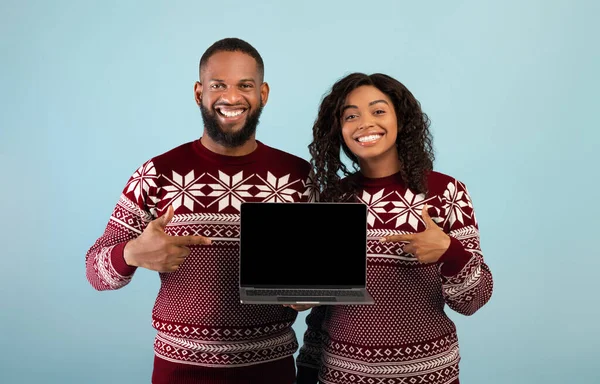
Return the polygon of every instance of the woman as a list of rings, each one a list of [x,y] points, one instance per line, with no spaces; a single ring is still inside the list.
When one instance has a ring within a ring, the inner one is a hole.
[[[470,197],[464,184],[450,176],[433,171],[433,150],[428,118],[413,95],[403,84],[387,75],[354,73],[337,81],[322,102],[313,129],[313,140],[309,147],[315,172],[315,182],[322,192],[320,201],[358,201],[368,205],[368,259],[367,286],[375,301],[374,305],[315,306],[307,317],[307,328],[297,361],[298,384],[321,383],[449,384],[459,383],[459,350],[455,325],[444,311],[445,305],[464,315],[471,315],[489,301],[494,281],[480,251],[478,226]],[[353,166],[349,170],[341,154],[342,150]]]

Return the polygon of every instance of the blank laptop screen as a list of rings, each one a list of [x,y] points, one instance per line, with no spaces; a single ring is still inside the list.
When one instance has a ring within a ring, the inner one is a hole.
[[[363,203],[243,203],[241,207],[240,270],[240,285],[255,287],[364,287],[366,283],[366,252],[367,208]]]

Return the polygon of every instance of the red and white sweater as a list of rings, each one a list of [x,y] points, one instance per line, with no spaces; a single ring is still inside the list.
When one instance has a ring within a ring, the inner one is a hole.
[[[171,273],[159,273],[161,284],[152,313],[152,323],[157,332],[154,347],[157,356],[171,362],[207,367],[240,367],[277,360],[294,354],[298,347],[296,336],[291,326],[298,315],[295,310],[278,305],[249,305],[240,303],[238,281],[239,255],[240,204],[247,201],[294,202],[315,200],[310,163],[300,158],[267,146],[259,141],[256,150],[246,156],[232,157],[212,153],[197,140],[173,149],[144,163],[129,179],[102,235],[88,251],[86,257],[86,274],[91,285],[98,290],[113,290],[121,288],[130,282],[136,269],[124,263],[123,250],[126,243],[141,234],[150,221],[162,215],[170,204],[174,209],[174,217],[165,230],[169,235],[202,235],[212,239],[211,246],[191,246],[191,252],[178,271]]]
[[[317,376],[321,383],[335,384],[374,383],[397,384],[441,384],[458,383],[460,357],[455,325],[444,312],[445,305],[464,315],[472,315],[491,298],[493,285],[492,276],[481,252],[478,227],[471,199],[465,185],[452,177],[433,171],[428,178],[428,195],[415,194],[405,186],[399,174],[373,180],[359,175],[360,190],[353,198],[368,205],[368,260],[367,277],[368,289],[375,301],[374,305],[321,306],[313,308],[307,317],[307,328],[297,361],[298,371],[298,384],[316,383]],[[436,264],[421,264],[410,254],[403,252],[403,243],[380,243],[379,239],[384,235],[421,232],[425,229],[422,213],[423,204],[428,204],[430,217],[451,237],[451,246]]]

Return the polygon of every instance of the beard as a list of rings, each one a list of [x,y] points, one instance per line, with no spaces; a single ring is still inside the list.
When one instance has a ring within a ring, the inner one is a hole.
[[[263,107],[260,107],[254,112],[249,111],[244,125],[239,131],[233,132],[227,132],[222,129],[218,121],[217,112],[213,109],[211,110],[207,108],[201,103],[200,108],[205,128],[208,135],[212,140],[226,147],[231,148],[239,147],[248,141],[255,133]],[[259,104],[262,105],[262,99]]]

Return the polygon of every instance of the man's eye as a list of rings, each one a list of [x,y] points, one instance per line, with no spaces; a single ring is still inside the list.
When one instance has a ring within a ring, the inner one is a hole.
[[[252,85],[250,84],[243,84],[239,86],[244,89],[248,89],[252,88]]]
[[[224,84],[212,84],[211,87],[213,89],[219,89],[224,88]]]

